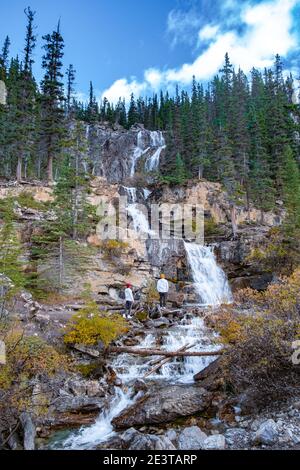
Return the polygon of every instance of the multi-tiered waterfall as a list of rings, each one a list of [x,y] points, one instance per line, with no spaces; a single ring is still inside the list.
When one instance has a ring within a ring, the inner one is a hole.
[[[76,449],[92,449],[109,439],[114,433],[112,421],[123,410],[134,403],[140,395],[134,395],[133,386],[136,379],[141,379],[149,370],[150,364],[148,358],[124,353],[116,356],[111,362],[111,366],[121,380],[124,387],[115,387],[115,391],[108,406],[99,416],[94,425],[72,432],[65,441],[57,440],[52,444],[51,448]],[[181,241],[184,243],[195,288],[199,298],[199,304],[207,306],[214,306],[231,301],[231,291],[225,273],[217,264],[212,248],[191,243]],[[160,330],[160,347],[164,350],[175,351],[185,346],[189,346],[191,351],[216,351],[221,347],[214,342],[214,334],[207,329],[202,318],[195,316],[191,318],[185,318],[166,330]],[[173,358],[152,374],[148,380],[161,383],[192,383],[194,374],[206,367],[210,362],[214,360],[215,356]],[[138,190],[134,187],[122,187],[127,197],[127,212],[133,219],[132,228],[138,234],[145,234],[152,235],[148,220],[146,208],[144,213],[139,206],[138,200],[146,200],[149,195],[149,190]],[[160,152],[165,145],[162,133],[152,133],[152,145],[157,149],[146,161],[147,170],[153,170],[159,163]],[[137,146],[133,156],[131,172],[133,176],[137,160],[150,149],[144,147],[142,130],[138,134]],[[155,332],[151,332],[144,337],[136,348],[152,348],[157,347],[157,336]]]

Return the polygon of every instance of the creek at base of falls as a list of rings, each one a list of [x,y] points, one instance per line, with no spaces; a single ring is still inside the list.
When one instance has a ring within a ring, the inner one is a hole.
[[[133,386],[137,379],[141,379],[152,368],[148,364],[158,357],[147,358],[123,353],[112,359],[111,366],[122,382],[122,387],[115,387],[115,391],[106,410],[101,413],[93,425],[71,432],[68,437],[62,440],[53,438],[50,449],[92,449],[111,438],[115,433],[111,421],[126,408],[131,405],[139,398],[139,394],[134,394]],[[152,332],[147,333],[137,347],[142,348],[156,348],[158,337],[161,350],[174,351],[186,345],[194,345],[189,351],[217,351],[221,347],[213,341],[217,338],[205,326],[202,318],[196,317],[183,320],[166,330],[158,330],[159,335]],[[192,384],[194,375],[212,362],[217,356],[195,357],[173,358],[144,381],[155,390],[156,386],[175,384]]]

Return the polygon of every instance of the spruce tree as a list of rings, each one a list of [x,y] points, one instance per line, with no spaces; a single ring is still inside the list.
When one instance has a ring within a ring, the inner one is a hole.
[[[42,82],[41,111],[41,124],[40,135],[47,164],[47,175],[49,183],[53,181],[53,166],[55,159],[62,153],[63,143],[63,138],[65,134],[64,121],[64,112],[63,103],[64,103],[62,63],[64,45],[64,41],[60,31],[60,23],[58,23],[57,29],[50,34],[43,36],[45,43],[43,47],[45,52],[43,59],[42,66],[45,71],[44,78]]]

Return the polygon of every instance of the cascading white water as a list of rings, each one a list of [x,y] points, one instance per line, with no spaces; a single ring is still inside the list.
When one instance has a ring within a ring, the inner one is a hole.
[[[162,131],[150,131],[150,146],[145,147],[144,136],[144,131],[140,130],[137,134],[137,143],[134,149],[131,160],[130,177],[133,177],[135,173],[137,162],[141,157],[149,153],[146,160],[145,165],[146,171],[153,171],[157,169],[159,165],[160,157],[161,153],[166,147],[165,140]]]
[[[138,399],[139,395],[134,396],[132,386],[136,379],[140,379],[150,370],[149,362],[158,358],[155,357],[149,358],[134,356],[125,353],[116,356],[110,365],[126,387],[124,392],[120,387],[115,387],[115,394],[108,408],[101,413],[94,424],[71,433],[69,437],[62,442],[57,441],[51,445],[51,449],[91,449],[107,440],[115,434],[111,421],[124,409],[131,405]],[[203,319],[196,317],[189,320],[183,320],[177,325],[167,330],[162,335],[160,347],[164,350],[173,351],[188,345],[194,345],[189,351],[217,351],[221,347],[213,342],[213,338],[204,324]],[[157,381],[168,383],[192,383],[194,374],[207,367],[217,356],[208,356],[206,357],[191,357],[173,358],[145,380]],[[149,334],[135,347],[140,348],[154,348],[157,344],[155,334]]]
[[[195,288],[203,305],[208,305],[215,306],[224,303],[230,303],[232,300],[232,293],[225,273],[218,265],[215,258],[212,247],[199,245],[194,243],[189,243],[185,242],[185,247],[194,282]]]
[[[156,148],[155,152],[151,155],[148,158],[145,165],[145,169],[148,171],[153,171],[157,169],[159,165],[161,153],[166,147],[166,145],[164,137],[162,132],[160,131],[151,131],[150,136],[151,143],[151,147]]]
[[[150,149],[148,148],[144,149],[143,131],[138,131],[137,136],[137,144],[132,155],[131,166],[130,173],[130,177],[134,177],[137,161]]]
[[[123,187],[126,193],[128,202],[129,204],[133,204],[136,203],[137,199],[137,189],[134,187],[125,187],[125,186]]]
[[[114,417],[115,417],[124,409],[135,401],[138,397],[131,398],[131,390],[124,391],[120,388],[116,388],[114,397],[106,410],[101,413],[94,424],[91,426],[79,429],[77,432],[71,434],[63,443],[63,449],[70,450],[91,449],[102,442],[104,442],[114,434],[113,427],[111,423]],[[61,448],[61,444],[57,443],[53,443],[52,448],[53,449]]]
[[[184,320],[177,325],[167,330],[161,337],[159,348],[168,351],[175,351],[186,345],[194,345],[189,351],[217,351],[220,347],[212,343],[212,338],[204,324],[203,319],[196,317],[189,320]],[[204,357],[191,357],[175,358],[165,364],[157,371],[151,375],[150,379],[155,380],[164,381],[170,383],[186,383],[193,382],[193,376],[209,364],[215,358],[210,356]],[[117,356],[113,363],[113,368],[124,383],[129,383],[141,377],[149,371],[149,359],[141,357],[133,357],[128,354],[122,354]],[[136,347],[149,349],[157,347],[157,336],[153,334],[148,334],[141,343]]]
[[[139,207],[137,203],[137,192],[136,188],[132,187],[123,187],[127,195],[128,201],[127,210],[128,214],[132,217],[132,225],[135,232],[140,235],[146,234],[149,235],[154,235],[150,228],[148,219],[146,206]],[[145,188],[144,191],[148,191]],[[145,192],[142,193],[145,194]]]

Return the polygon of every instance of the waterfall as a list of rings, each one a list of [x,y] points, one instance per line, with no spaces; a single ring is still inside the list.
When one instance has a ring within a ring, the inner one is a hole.
[[[49,448],[53,449],[92,449],[111,438],[115,433],[111,422],[121,411],[130,406],[140,398],[140,394],[134,395],[132,386],[136,379],[141,379],[149,370],[149,358],[122,353],[116,356],[110,365],[125,386],[124,391],[119,387],[115,387],[115,394],[112,398],[108,408],[102,411],[93,425],[71,432],[68,438],[63,440],[55,439]],[[173,351],[187,345],[194,345],[189,351],[218,351],[221,345],[213,344],[211,334],[204,324],[203,319],[196,317],[189,320],[185,319],[175,326],[165,331],[163,335],[161,349]],[[147,379],[159,383],[193,383],[193,376],[212,362],[217,356],[207,356],[205,357],[193,357],[173,358]],[[140,348],[153,348],[157,346],[155,334],[149,334],[135,347]],[[154,355],[150,361],[157,359]]]
[[[139,234],[144,234],[153,235],[154,233],[150,228],[148,219],[146,205],[144,211],[142,211],[137,202],[137,189],[134,187],[127,187],[123,186],[124,189],[127,195],[128,201],[127,210],[128,214],[132,217],[132,223],[134,231]],[[145,188],[142,192],[145,199],[145,194],[147,194],[147,190]]]
[[[137,162],[142,156],[148,154],[145,164],[145,171],[153,171],[157,169],[159,165],[161,152],[166,148],[165,140],[162,131],[150,131],[150,146],[145,147],[143,130],[139,130],[137,134],[137,142],[132,155],[130,173],[130,177],[134,177]]]
[[[145,169],[148,171],[153,171],[157,169],[159,165],[161,152],[166,148],[166,145],[165,140],[161,131],[151,131],[150,136],[151,146],[152,148],[156,148],[155,152],[148,158],[145,165]]]
[[[139,397],[131,398],[130,399],[131,391],[123,392],[121,388],[115,387],[115,394],[108,408],[100,414],[94,424],[88,427],[82,428],[76,432],[71,434],[63,443],[63,449],[70,450],[91,449],[102,442],[104,442],[114,434],[113,428],[111,421],[124,409],[134,403],[134,401]],[[54,443],[51,449],[61,448],[59,443]]]
[[[218,265],[215,258],[212,247],[199,245],[194,243],[185,243],[185,248],[193,279],[196,291],[202,304],[214,306],[224,303],[230,303],[232,300],[231,290],[226,276],[223,270]]]
[[[145,149],[144,150],[143,131],[139,131],[137,134],[137,144],[132,155],[131,167],[130,172],[130,177],[133,177],[135,173],[136,164],[139,159],[149,150],[149,147]]]

